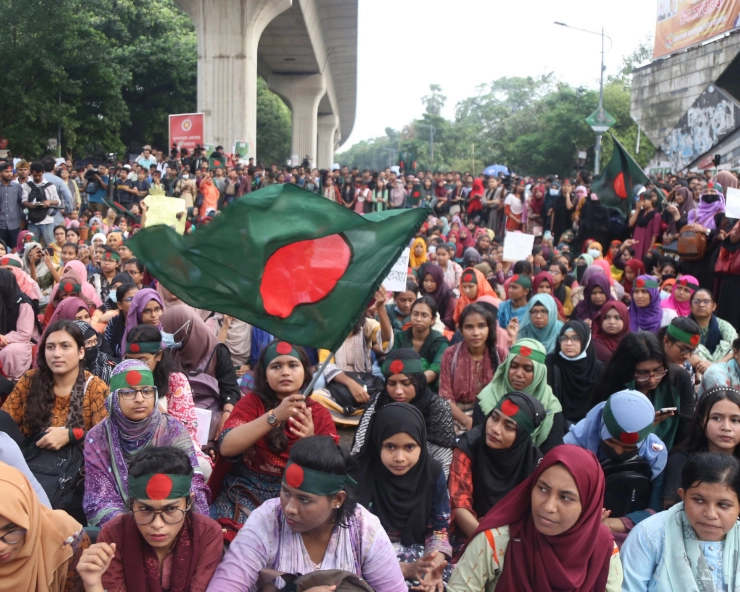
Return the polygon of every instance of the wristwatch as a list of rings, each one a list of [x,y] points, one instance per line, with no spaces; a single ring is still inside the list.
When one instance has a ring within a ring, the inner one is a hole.
[[[267,420],[270,425],[274,425],[277,423],[277,419],[276,415],[272,412],[270,412],[267,417]]]

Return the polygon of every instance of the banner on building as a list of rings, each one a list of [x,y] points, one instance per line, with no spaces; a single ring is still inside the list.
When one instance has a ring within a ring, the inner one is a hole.
[[[169,136],[170,148],[175,143],[179,149],[183,147],[191,150],[197,145],[204,145],[204,113],[192,113],[190,114],[179,114],[169,115]]]
[[[740,7],[740,0],[658,0],[658,7],[653,59],[667,55],[707,40],[711,38],[739,27]]]

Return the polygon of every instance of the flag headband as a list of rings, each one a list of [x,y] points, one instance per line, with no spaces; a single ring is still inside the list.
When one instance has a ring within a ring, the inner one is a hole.
[[[668,324],[667,333],[674,339],[681,342],[695,347],[699,345],[700,341],[700,334],[694,334],[684,331],[672,324]]]
[[[266,349],[264,357],[264,366],[266,367],[277,357],[283,355],[288,355],[297,359],[302,360],[298,351],[292,344],[283,341],[275,341]]]
[[[520,345],[516,344],[510,349],[510,353],[531,359],[533,361],[543,364],[545,363],[546,354],[545,353],[531,348],[527,346]]]
[[[634,288],[644,288],[659,289],[659,283],[655,280],[649,279],[639,278],[635,281]]]
[[[384,376],[388,377],[397,374],[412,374],[423,373],[425,370],[423,366],[422,359],[418,358],[419,359],[402,359],[386,360],[381,369]]]
[[[517,275],[512,276],[512,282],[510,283],[515,283],[526,289],[532,289],[532,284],[531,279],[527,276],[519,274],[515,274]]]
[[[467,269],[463,272],[462,279],[462,283],[468,283],[477,284],[477,277],[475,273],[471,269]]]
[[[2,259],[0,259],[0,265],[4,266],[8,266],[15,267],[22,269],[22,264],[17,260],[13,258],[9,257],[2,257]]]
[[[522,412],[520,407],[509,398],[503,397],[498,403],[495,408],[508,418],[509,418],[516,422],[518,426],[522,427],[531,437],[534,433],[536,428],[533,422],[526,414]]]
[[[68,294],[75,293],[80,293],[82,289],[81,288],[81,284],[75,283],[71,280],[67,280],[60,281],[60,286],[61,292]]]
[[[116,374],[111,378],[110,385],[110,391],[113,392],[123,388],[133,388],[141,385],[146,386],[155,386],[152,371],[141,369],[132,369],[128,371]]]
[[[357,485],[356,481],[348,475],[337,475],[303,467],[289,460],[283,478],[283,482],[289,486],[307,493],[317,495],[333,495],[349,486]]]
[[[625,444],[637,444],[645,440],[652,431],[653,425],[651,422],[641,430],[637,432],[626,432],[617,422],[611,410],[610,400],[607,400],[602,415],[605,426],[610,435],[614,438]]]
[[[149,474],[138,477],[128,476],[128,495],[130,499],[145,500],[156,500],[177,499],[189,496],[191,491],[192,479],[192,475],[170,474],[159,473],[155,474]]]
[[[130,354],[149,353],[155,354],[162,349],[161,344],[158,340],[157,342],[149,342],[127,343],[126,352]]]
[[[121,259],[119,254],[116,252],[105,252],[102,258],[105,260],[113,260],[119,263]]]
[[[697,291],[700,287],[700,286],[687,280],[683,279],[677,279],[675,283],[676,286],[681,286],[686,287],[694,291]]]

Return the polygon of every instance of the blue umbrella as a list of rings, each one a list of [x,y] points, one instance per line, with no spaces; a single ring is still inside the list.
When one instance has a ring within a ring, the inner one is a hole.
[[[507,167],[503,165],[497,165],[496,164],[487,166],[483,171],[484,176],[498,176],[501,171],[506,175],[509,175],[509,171]]]

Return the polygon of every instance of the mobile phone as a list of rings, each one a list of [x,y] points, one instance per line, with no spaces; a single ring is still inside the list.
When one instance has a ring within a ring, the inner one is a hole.
[[[665,414],[677,411],[677,408],[675,407],[670,407],[668,408],[661,408],[658,413]]]
[[[54,255],[54,251],[53,247],[46,247],[46,251],[47,251],[49,255],[53,256]]]

